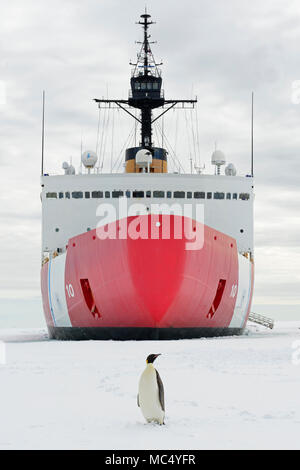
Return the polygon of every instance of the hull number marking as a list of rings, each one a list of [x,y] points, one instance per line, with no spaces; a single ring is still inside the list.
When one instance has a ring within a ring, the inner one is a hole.
[[[72,284],[70,284],[66,285],[66,287],[67,293],[69,298],[74,297],[74,290]]]

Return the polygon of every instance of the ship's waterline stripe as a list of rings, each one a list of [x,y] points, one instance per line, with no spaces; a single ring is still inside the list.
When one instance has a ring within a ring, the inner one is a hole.
[[[53,310],[51,298],[51,265],[52,259],[51,256],[49,261],[48,276],[48,294],[49,304],[51,315],[54,325],[55,326],[57,326]]]
[[[252,287],[252,263],[241,255],[239,253],[238,258],[239,262],[238,270],[239,268],[239,279],[238,290],[236,298],[236,303],[231,321],[229,327],[232,328],[237,327],[242,328],[244,324],[248,309],[251,295]],[[243,301],[243,297],[240,297],[245,288],[247,282],[247,302]],[[245,268],[247,262],[247,271]]]
[[[66,253],[61,255],[51,260],[51,266],[49,273],[49,300],[50,308],[52,316],[55,326],[62,327],[67,327],[71,326],[66,297],[65,275]]]
[[[252,264],[250,261],[249,266],[249,271],[250,269],[249,278],[249,285],[248,294],[248,298],[246,306],[243,317],[243,321],[241,325],[241,327],[243,326],[245,321],[246,315],[248,311],[251,294],[252,288]]]

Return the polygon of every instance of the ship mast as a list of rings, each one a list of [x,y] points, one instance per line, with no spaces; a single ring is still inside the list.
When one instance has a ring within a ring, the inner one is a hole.
[[[142,25],[144,32],[144,39],[142,43],[138,42],[143,45],[137,57],[137,62],[129,64],[134,66],[131,82],[131,95],[129,98],[129,105],[141,109],[141,147],[152,150],[152,109],[163,106],[163,94],[161,90],[162,81],[160,71],[158,66],[163,64],[157,64],[152,53],[149,40],[150,36],[148,33],[149,26],[156,23],[150,20],[151,16],[145,12],[145,14],[141,15],[142,21],[136,23]]]
[[[130,82],[131,84],[128,100],[114,99],[94,99],[98,104],[99,108],[104,107],[112,108],[117,107],[121,108],[139,122],[141,126],[141,136],[140,147],[148,150],[153,153],[154,149],[152,139],[152,124],[164,114],[179,103],[181,104],[180,109],[193,106],[197,100],[165,100],[162,88],[162,81],[161,72],[158,67],[163,64],[157,64],[153,55],[150,44],[149,26],[155,23],[150,19],[151,15],[146,12],[140,16],[141,20],[137,23],[143,27],[143,42],[138,43],[142,45],[140,51],[137,55],[137,59],[136,63],[129,63],[134,66]],[[152,110],[156,108],[164,108],[162,112],[157,116],[153,118]],[[136,108],[140,110],[140,118],[136,117],[129,109]]]

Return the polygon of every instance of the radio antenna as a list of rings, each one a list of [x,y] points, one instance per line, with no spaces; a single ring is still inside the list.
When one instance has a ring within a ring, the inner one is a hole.
[[[41,174],[43,177],[44,171],[44,147],[45,129],[45,90],[43,90],[43,95],[42,114],[42,150],[41,169]]]
[[[254,174],[254,156],[253,139],[253,127],[254,103],[254,93],[252,92],[251,111],[251,175],[253,178]]]

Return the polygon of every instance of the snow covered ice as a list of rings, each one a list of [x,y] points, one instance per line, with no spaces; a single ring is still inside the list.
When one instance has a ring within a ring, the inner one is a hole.
[[[6,364],[0,364],[0,414],[1,418],[0,437],[0,449],[232,449],[300,449],[300,322],[277,322],[274,330],[249,325],[248,333],[244,336],[174,341],[147,341],[137,342],[93,341],[69,342],[49,341],[46,330],[0,330],[0,340],[5,342]],[[149,353],[163,353],[155,363],[164,383],[166,406],[166,426],[146,424],[136,401],[139,377],[145,366],[145,359]]]

